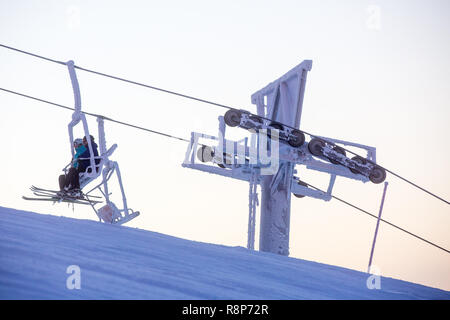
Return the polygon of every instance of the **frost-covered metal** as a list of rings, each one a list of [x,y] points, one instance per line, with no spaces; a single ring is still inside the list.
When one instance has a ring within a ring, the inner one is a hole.
[[[140,213],[128,207],[118,162],[110,160],[110,157],[118,146],[114,144],[107,150],[105,134],[104,123],[103,117],[97,117],[99,144],[99,156],[95,158],[92,143],[90,137],[89,127],[85,115],[82,111],[80,88],[76,74],[73,61],[68,61],[66,64],[68,68],[74,94],[75,104],[75,109],[72,115],[72,119],[68,125],[70,144],[72,155],[74,155],[73,144],[74,137],[73,134],[74,127],[82,121],[83,127],[83,131],[87,141],[90,154],[90,165],[83,174],[81,172],[79,177],[81,190],[101,176],[101,182],[84,194],[88,200],[90,195],[95,189],[101,192],[107,204],[98,209],[94,206],[98,204],[93,202],[90,204],[100,220],[108,223],[121,224],[125,223],[138,216]],[[114,173],[116,173],[117,179],[120,189],[123,207],[120,209],[111,201],[108,183]],[[97,159],[98,164],[94,163]]]
[[[257,115],[245,110],[230,109],[219,120],[218,137],[192,131],[190,142],[182,166],[244,181],[249,182],[249,210],[248,247],[254,249],[254,240],[255,208],[258,203],[256,188],[258,184],[261,188],[261,204],[259,249],[265,251],[289,256],[290,212],[291,195],[301,198],[305,196],[328,201],[332,198],[333,187],[338,176],[366,182],[381,183],[385,178],[385,170],[376,165],[376,148],[356,143],[330,138],[314,136],[307,143],[304,132],[300,130],[301,116],[307,76],[312,67],[312,60],[305,60],[285,74],[252,95],[250,100],[256,105]],[[315,189],[300,179],[304,169],[314,170],[329,174],[329,184],[326,192]],[[238,140],[232,140],[225,137],[226,126],[247,129],[251,136]],[[347,157],[344,146],[366,152],[366,157]]]
[[[74,94],[75,106],[75,110],[72,115],[72,121],[68,124],[69,138],[69,146],[73,157],[74,153],[73,143],[74,139],[73,133],[73,129],[81,120],[86,137],[89,137],[89,129],[85,115],[81,111],[81,97],[79,85],[74,66],[74,62],[71,60],[66,63],[68,69]],[[88,148],[91,156],[90,159],[90,165],[92,168],[95,167],[95,160],[93,156],[94,155],[91,141],[88,138]],[[87,175],[94,177],[96,172],[87,173]]]

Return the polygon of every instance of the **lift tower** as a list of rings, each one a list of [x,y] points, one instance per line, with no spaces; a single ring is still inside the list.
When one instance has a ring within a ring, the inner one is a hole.
[[[259,247],[261,251],[271,252],[283,255],[289,255],[290,208],[291,198],[291,177],[293,176],[295,164],[288,161],[280,161],[278,170],[272,175],[261,175],[261,197],[260,234]],[[306,60],[275,81],[255,93],[251,97],[252,103],[256,105],[258,115],[271,120],[275,123],[282,123],[298,129],[300,125],[303,102],[307,77],[307,73],[311,70],[312,64],[312,60]]]
[[[307,76],[312,67],[312,60],[305,60],[298,65],[251,96],[252,103],[256,105],[257,113],[231,108],[223,116],[219,116],[219,132],[217,137],[195,132],[191,132],[191,138],[182,166],[243,181],[249,182],[249,208],[248,249],[254,249],[255,233],[256,207],[259,203],[257,185],[261,186],[261,206],[259,250],[289,256],[290,212],[291,194],[299,198],[307,196],[328,201],[332,198],[332,191],[337,175],[364,182],[382,183],[386,177],[386,171],[376,164],[376,148],[351,142],[324,137],[312,136],[306,143],[305,134],[300,129],[301,116]],[[330,177],[328,187],[326,192],[313,188],[299,178],[297,164],[307,169],[327,173]],[[237,141],[225,139],[226,126],[243,128],[251,132],[251,136]],[[345,149],[342,145],[366,151],[366,156],[347,157]]]

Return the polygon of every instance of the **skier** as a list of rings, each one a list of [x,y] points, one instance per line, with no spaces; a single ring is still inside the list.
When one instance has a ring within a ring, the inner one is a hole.
[[[72,165],[67,174],[68,175],[60,175],[59,178],[60,191],[65,192],[74,190],[75,191],[79,191],[80,188],[79,183],[79,172],[83,172],[86,168],[82,171],[80,171],[80,164],[78,158],[81,158],[84,153],[86,152],[86,148],[83,143],[82,139],[78,138],[74,140],[74,145],[76,152],[72,160]]]
[[[93,168],[88,168],[90,165],[90,155],[88,143],[86,136],[82,139],[84,140],[78,139],[75,140],[77,144],[76,149],[76,154],[74,157],[73,166],[69,170],[67,176],[60,176],[60,188],[62,187],[61,191],[69,193],[69,195],[77,197],[81,196],[80,183],[79,178],[79,174],[85,172],[91,172]],[[94,138],[91,134],[89,137],[90,139],[94,157],[98,157],[98,145],[94,142]],[[100,162],[100,159],[95,159],[95,163],[97,166]],[[98,170],[98,167],[95,168]]]
[[[86,170],[90,165],[90,154],[89,149],[88,142],[85,135],[82,141],[84,146],[86,150],[81,154],[79,158],[84,160],[79,160],[79,166],[78,171],[81,172],[85,172]],[[95,163],[97,166],[100,162],[100,160],[98,157],[98,147],[96,143],[94,141],[94,137],[91,135],[89,135],[94,155],[95,158],[96,156]],[[91,168],[89,168],[87,172],[91,172]],[[98,167],[96,167],[96,170],[98,170]]]

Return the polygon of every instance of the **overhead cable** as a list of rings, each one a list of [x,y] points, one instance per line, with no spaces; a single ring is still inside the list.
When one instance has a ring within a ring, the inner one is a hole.
[[[120,121],[102,115],[81,111],[83,113],[87,115],[96,117],[100,117],[106,120],[137,129],[156,134],[164,136],[170,138],[186,142],[190,142],[190,140],[179,137],[143,127]],[[0,90],[6,92],[30,99],[65,109],[74,111],[76,109],[57,103],[53,102],[43,99],[32,96],[3,88],[0,88]],[[379,220],[406,233],[417,238],[446,252],[450,254],[450,251],[434,243],[419,236],[384,219]],[[365,210],[342,199],[332,195],[333,198],[364,213],[377,219],[379,218],[377,216]],[[308,186],[325,193],[326,192],[312,185],[305,182]]]
[[[185,98],[227,109],[242,110],[242,109],[237,108],[226,105],[203,99],[188,95],[165,89],[120,77],[85,68],[75,65],[74,68],[87,72],[102,76],[136,85],[150,89],[155,90]],[[366,161],[376,165],[393,175],[407,183],[445,203],[450,205],[450,201],[443,198],[421,186],[398,174],[393,171],[388,169],[381,165],[377,164],[367,158]],[[53,59],[22,50],[13,47],[0,44],[1,47],[35,57],[59,64],[66,65],[66,63],[58,60]],[[291,129],[298,130],[312,137],[318,138],[332,145],[337,146],[334,142],[329,141],[317,135],[301,130],[280,122],[280,124]],[[339,146],[344,150],[358,157],[365,158],[350,150],[344,147]],[[257,116],[268,121],[272,121],[274,120],[261,116]]]

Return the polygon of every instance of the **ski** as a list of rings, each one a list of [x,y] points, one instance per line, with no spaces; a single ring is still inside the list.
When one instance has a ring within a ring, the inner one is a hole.
[[[46,196],[53,197],[53,196],[57,197],[58,195],[59,194],[49,192],[39,191],[33,191],[33,194],[37,196]]]
[[[70,193],[59,192],[57,193],[50,192],[44,191],[33,191],[33,194],[37,196],[46,196],[60,198],[79,199],[84,200],[84,194],[80,194],[80,196],[71,195]]]
[[[60,201],[60,199],[72,200],[79,201],[77,200],[92,202],[93,204],[97,203],[101,203],[101,201],[99,201],[91,200],[86,197],[76,197],[68,195],[59,195],[46,192],[42,192],[34,191],[33,194],[38,197],[47,197],[57,199],[57,201]]]
[[[30,188],[31,192],[32,190],[34,194],[35,192],[44,193],[49,193],[46,195],[58,195],[61,191],[46,189],[34,186],[33,184]],[[101,198],[103,197],[97,196],[89,195],[89,198]]]
[[[87,205],[101,203],[101,201],[92,201],[85,199],[72,199],[53,197],[46,197],[48,198],[40,197],[29,197],[23,196],[21,197],[25,200],[32,201],[48,201],[56,203],[57,202],[62,202],[78,204],[82,204]]]
[[[42,191],[55,193],[60,192],[56,190],[46,189],[34,186],[33,184],[30,188],[31,191]]]

